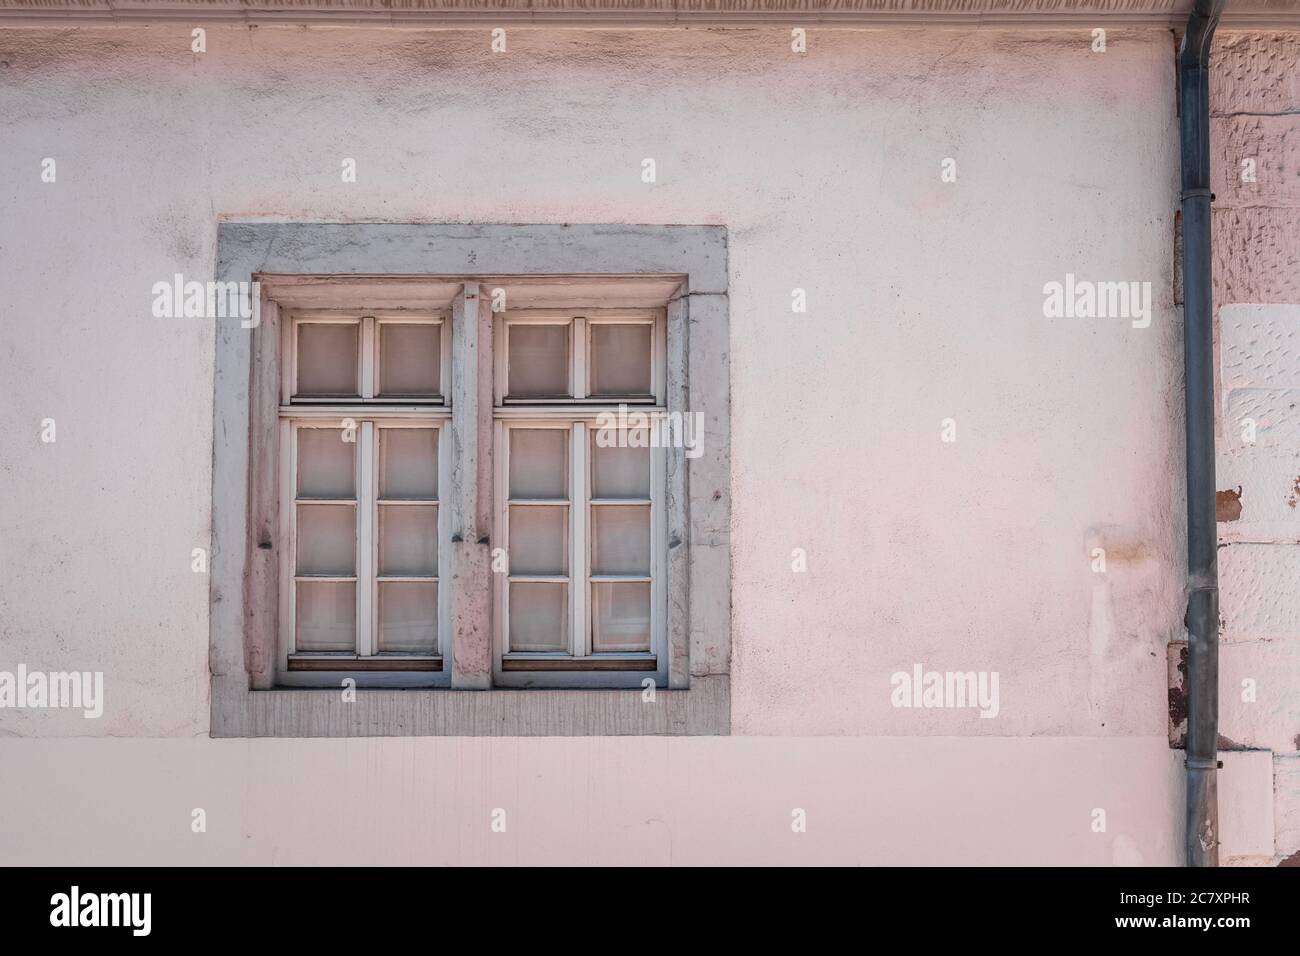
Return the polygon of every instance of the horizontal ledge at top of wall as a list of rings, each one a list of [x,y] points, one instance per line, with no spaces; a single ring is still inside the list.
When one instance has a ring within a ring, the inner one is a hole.
[[[139,0],[125,5],[102,0],[38,0],[39,4],[0,2],[0,22],[66,25],[70,22],[132,24],[151,21],[197,23],[226,21],[266,24],[444,28],[491,27],[585,28],[748,27],[792,26],[859,29],[909,27],[967,29],[978,28],[1048,30],[1096,27],[1182,29],[1187,23],[1188,0],[1082,0],[1066,7],[1057,0],[1040,0],[1042,9],[1007,10],[1005,0],[977,0],[966,10],[952,10],[949,0],[911,0],[911,9],[883,8],[878,0],[860,0],[858,9],[801,9],[791,0],[789,9],[747,9],[744,0],[697,0],[694,9],[682,9],[672,0],[630,9],[614,0],[596,0],[585,9],[539,9],[506,5],[498,0],[480,0],[478,9],[449,9],[434,3],[397,10],[365,2],[304,3],[293,10],[244,2],[190,2]],[[1229,8],[1220,21],[1221,30],[1300,29],[1300,12],[1265,1]]]

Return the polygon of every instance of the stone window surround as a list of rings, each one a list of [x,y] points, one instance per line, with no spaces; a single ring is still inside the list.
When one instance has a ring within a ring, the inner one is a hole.
[[[730,586],[729,324],[726,230],[719,225],[477,225],[223,221],[218,224],[216,281],[250,282],[280,276],[415,278],[474,282],[480,277],[675,277],[681,283],[668,305],[668,410],[704,413],[704,454],[692,460],[678,452],[669,463],[669,681],[647,702],[638,689],[492,689],[490,634],[483,634],[479,608],[458,609],[454,616],[452,689],[359,689],[348,703],[339,689],[277,688],[275,682],[276,528],[266,526],[266,500],[275,500],[278,456],[262,443],[279,408],[276,303],[270,302],[257,329],[244,329],[236,318],[216,322],[210,619],[211,733],[214,737],[276,736],[569,735],[729,734]],[[490,574],[485,502],[474,502],[476,481],[457,478],[465,522],[454,536],[453,573]],[[465,428],[479,428],[480,378],[461,364],[453,373],[453,413]],[[460,309],[479,308],[480,323],[460,322],[461,334],[476,335],[490,317],[490,302],[460,295]],[[471,453],[460,472],[482,474]]]

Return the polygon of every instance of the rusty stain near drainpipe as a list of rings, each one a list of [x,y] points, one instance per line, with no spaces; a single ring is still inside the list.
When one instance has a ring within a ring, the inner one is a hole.
[[[1181,748],[1185,746],[1185,723],[1188,711],[1188,700],[1185,684],[1187,673],[1187,645],[1183,643],[1178,649],[1177,677],[1170,675],[1171,685],[1168,689],[1168,702],[1170,747]]]
[[[1216,491],[1216,519],[1220,522],[1229,522],[1236,521],[1240,518],[1242,509],[1241,501],[1242,487],[1238,486],[1237,490]]]

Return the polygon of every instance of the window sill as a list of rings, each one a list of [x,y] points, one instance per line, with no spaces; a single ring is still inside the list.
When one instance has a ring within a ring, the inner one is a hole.
[[[730,733],[729,678],[721,674],[693,676],[689,689],[658,688],[650,699],[639,685],[623,689],[549,688],[471,690],[429,687],[415,688],[357,687],[355,694],[344,695],[338,688],[281,687],[251,691],[243,677],[215,678],[212,737],[552,736],[653,735],[725,735]]]
[[[288,656],[288,670],[292,672],[329,672],[338,671],[355,672],[360,671],[371,672],[443,671],[443,659],[439,656],[396,655],[361,658],[354,655],[326,654],[310,655],[294,654]]]
[[[574,658],[566,656],[513,654],[502,657],[502,671],[584,672],[603,671],[655,671],[657,667],[657,657],[648,654],[605,655],[583,658]]]

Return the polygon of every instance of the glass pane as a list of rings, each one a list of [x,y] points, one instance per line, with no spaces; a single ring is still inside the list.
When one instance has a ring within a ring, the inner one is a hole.
[[[566,528],[567,508],[558,506],[511,506],[510,511],[509,544],[509,573],[519,575],[530,574],[567,575],[567,539]]]
[[[509,650],[514,651],[552,652],[568,650],[568,627],[567,584],[531,583],[514,582],[510,586],[509,617]]]
[[[589,391],[590,395],[648,395],[651,391],[651,338],[652,326],[647,324],[631,324],[627,325],[595,323],[590,326],[590,368]]]
[[[435,653],[437,648],[437,583],[379,582],[380,620],[378,650],[382,652]]]
[[[296,582],[295,649],[302,652],[315,651],[355,651],[355,619],[356,611],[355,584],[351,582]]]
[[[380,428],[379,432],[380,440],[380,499],[437,499],[438,462],[437,456],[438,430],[429,428]]]
[[[379,509],[379,575],[384,576],[420,576],[437,574],[437,505],[381,505]]]
[[[304,498],[332,498],[351,499],[355,497],[355,455],[356,443],[343,441],[344,430],[340,429],[301,428],[296,431],[298,436],[297,463],[298,481],[297,496]]]
[[[305,323],[298,326],[297,383],[296,394],[300,396],[357,395],[359,324],[331,324]]]
[[[310,505],[298,504],[297,509],[297,573],[301,575],[328,575],[347,576],[355,574],[356,541],[355,507],[350,505]]]
[[[380,323],[378,327],[380,340],[379,393],[384,396],[411,395],[440,395],[441,345],[441,326],[437,324]]]
[[[600,431],[596,431],[592,452],[592,498],[650,498],[650,449],[646,447],[600,447]],[[623,432],[620,440],[626,440],[629,433]],[[641,430],[640,435],[648,441],[645,430]]]
[[[555,325],[510,324],[508,334],[508,383],[510,397],[548,397],[569,395],[569,325]]]
[[[592,623],[593,627],[593,653],[650,651],[650,584],[637,582],[598,582],[593,585]]]
[[[570,433],[568,429],[535,429],[514,428],[509,430],[510,440],[509,496],[513,498],[567,498],[567,451]]]
[[[650,505],[618,506],[593,506],[590,511],[592,524],[592,574],[629,574],[648,575],[650,571]]]

